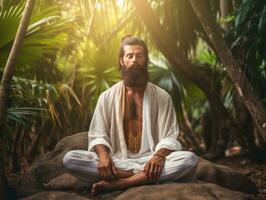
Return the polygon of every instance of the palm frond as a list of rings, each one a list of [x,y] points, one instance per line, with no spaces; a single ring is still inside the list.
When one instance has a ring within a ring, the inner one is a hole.
[[[22,16],[24,5],[23,1],[21,1],[21,3],[17,5],[9,6],[5,6],[4,4],[4,7],[0,9],[0,30],[1,28],[0,35],[0,49],[2,48],[13,40],[16,34],[19,23]]]
[[[48,54],[52,54],[58,47],[63,47],[67,40],[67,34],[63,33],[70,27],[69,25],[73,18],[64,18],[60,17],[60,11],[56,6],[52,7],[44,8],[43,10],[34,12],[24,40],[23,46],[20,55],[16,64],[21,67],[16,69],[18,70],[22,68],[28,66],[36,66],[36,62],[38,59],[47,57]],[[4,65],[7,59],[13,41],[15,36],[16,32],[21,16],[22,8],[22,4],[18,4],[9,8],[9,10],[0,10],[0,29],[5,31],[0,31],[0,67]],[[8,15],[4,13],[12,13]]]
[[[42,108],[24,107],[12,107],[7,110],[7,120],[10,121],[14,122],[28,128],[30,124],[32,124],[33,123],[35,118],[41,116],[40,112],[43,111],[45,111],[46,110]]]

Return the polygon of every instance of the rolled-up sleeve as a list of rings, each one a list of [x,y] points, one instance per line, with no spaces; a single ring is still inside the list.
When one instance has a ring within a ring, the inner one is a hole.
[[[163,148],[175,151],[180,151],[182,148],[182,146],[180,142],[176,139],[168,138],[166,138],[162,140],[156,145],[155,150],[155,152],[162,148]]]
[[[105,99],[104,93],[102,94],[101,94],[99,98],[91,121],[90,128],[88,134],[88,151],[90,151],[95,152],[94,147],[99,144],[104,145],[110,150],[110,151],[112,155],[113,151],[110,142],[110,134],[108,121],[109,116],[108,115],[109,112],[107,103],[108,103]]]
[[[159,141],[155,147],[155,151],[157,151],[162,148],[168,149],[170,150],[177,151],[182,150],[182,146],[180,142],[179,142],[177,138],[179,133],[179,130],[176,116],[174,107],[172,103],[171,97],[168,95],[164,95],[160,100],[159,112],[158,121]]]

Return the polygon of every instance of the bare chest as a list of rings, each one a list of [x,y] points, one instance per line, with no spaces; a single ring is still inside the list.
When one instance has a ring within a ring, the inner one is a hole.
[[[143,101],[143,97],[139,96],[130,95],[126,95],[125,101],[124,118],[123,123],[125,138],[128,149],[130,152],[135,153],[139,152],[139,151],[141,144],[142,123],[142,113]]]

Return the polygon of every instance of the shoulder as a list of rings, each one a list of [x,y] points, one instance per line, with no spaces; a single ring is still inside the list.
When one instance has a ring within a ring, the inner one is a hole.
[[[171,98],[167,91],[166,91],[163,89],[154,84],[155,83],[149,82],[148,84],[149,90],[153,90],[152,91],[157,98],[159,102],[162,101],[167,101],[171,100]]]
[[[114,99],[114,97],[116,97],[121,90],[122,86],[123,86],[123,82],[122,81],[118,81],[120,82],[116,83],[108,89],[101,93],[100,97],[99,95],[99,100],[97,101],[102,101],[109,100],[107,101]]]

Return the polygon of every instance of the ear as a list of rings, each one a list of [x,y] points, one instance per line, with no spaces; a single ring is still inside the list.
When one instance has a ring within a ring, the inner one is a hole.
[[[120,65],[123,66],[124,65],[123,60],[122,56],[121,58],[120,56],[119,61]]]

